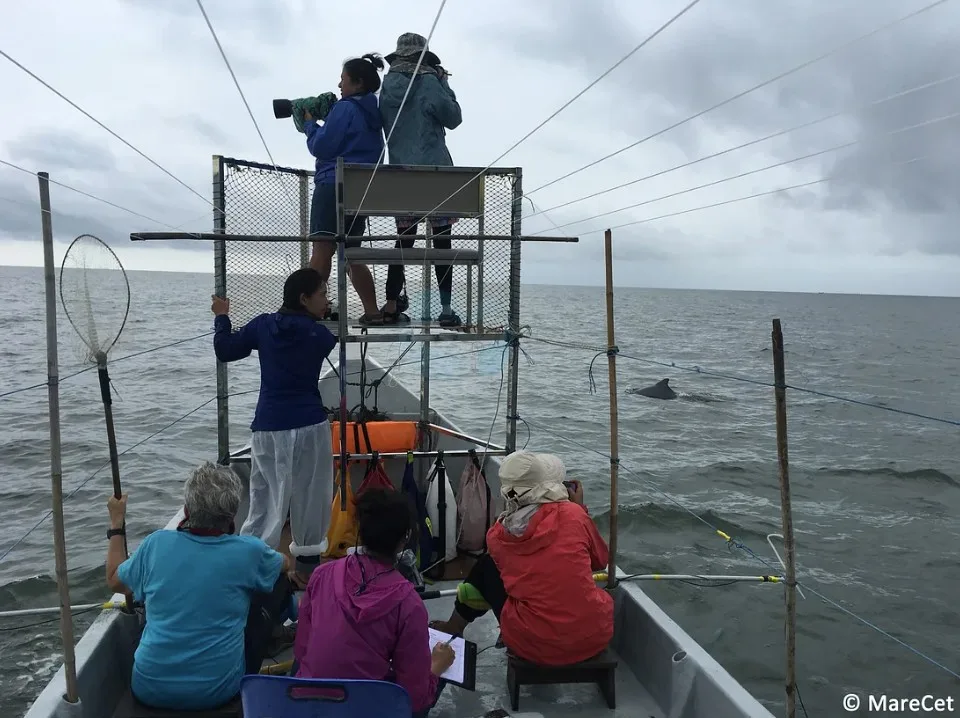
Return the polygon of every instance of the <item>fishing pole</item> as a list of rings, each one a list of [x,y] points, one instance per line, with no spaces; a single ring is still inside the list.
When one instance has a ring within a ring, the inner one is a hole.
[[[36,607],[14,610],[0,611],[0,618],[8,618],[24,616],[42,615],[55,613],[59,611],[61,607]],[[70,606],[70,611],[76,613],[94,610],[99,608],[104,610],[117,609],[126,609],[127,605],[126,601],[111,601],[106,602],[74,605]],[[133,608],[142,607],[143,604],[139,602],[133,602]]]
[[[685,582],[698,581],[724,583],[746,582],[765,583],[783,583],[783,577],[775,575],[742,575],[666,574],[634,574],[618,577],[618,582],[651,580],[658,581],[676,581]],[[419,594],[422,600],[432,600],[440,598],[457,596],[457,588],[447,589],[424,591]],[[592,575],[595,582],[605,582],[608,576],[607,572],[597,572]]]

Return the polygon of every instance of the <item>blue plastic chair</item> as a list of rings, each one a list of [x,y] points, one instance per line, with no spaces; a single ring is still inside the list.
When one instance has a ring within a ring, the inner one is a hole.
[[[248,675],[243,677],[241,684],[241,696],[244,718],[411,718],[412,708],[408,692],[402,687],[392,682],[369,680],[327,679],[306,679],[280,676]]]

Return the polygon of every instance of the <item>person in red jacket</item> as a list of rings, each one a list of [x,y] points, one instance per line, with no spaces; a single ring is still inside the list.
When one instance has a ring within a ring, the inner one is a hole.
[[[500,468],[501,493],[506,509],[487,533],[488,552],[479,559],[459,588],[450,620],[431,623],[436,629],[460,635],[469,623],[492,609],[499,620],[503,643],[522,659],[541,665],[567,665],[587,660],[604,651],[614,635],[614,598],[595,584],[592,573],[608,565],[608,548],[584,506],[582,485],[567,481],[563,462],[555,455],[518,451],[504,458]]]

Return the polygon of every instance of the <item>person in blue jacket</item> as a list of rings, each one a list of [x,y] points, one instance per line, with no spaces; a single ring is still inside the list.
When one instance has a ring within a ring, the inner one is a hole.
[[[295,573],[290,577],[303,586],[326,548],[326,534],[330,522],[334,473],[331,430],[318,386],[322,365],[337,344],[337,338],[319,321],[329,308],[324,279],[310,266],[293,272],[284,283],[282,307],[277,312],[258,315],[234,333],[229,316],[230,299],[213,296],[212,310],[215,315],[214,349],[217,359],[223,362],[242,360],[257,350],[261,372],[260,392],[251,429],[251,465],[248,515],[238,533],[257,537],[276,550],[289,511],[291,538],[289,552],[296,560]]]
[[[380,109],[384,129],[389,135],[389,164],[450,166],[454,164],[446,145],[446,130],[456,129],[462,122],[461,108],[437,56],[426,49],[426,38],[415,33],[405,33],[399,37],[396,51],[385,57],[391,68],[383,80],[380,96]],[[401,294],[406,280],[403,265],[389,265],[386,285],[386,302],[381,311],[384,323],[392,324],[410,320],[403,312],[406,307]],[[439,289],[441,312],[438,321],[441,326],[450,327],[460,326],[461,320],[452,308],[452,266],[436,264],[434,268]],[[451,249],[451,242],[449,238],[454,220],[441,217],[430,217],[434,248]],[[398,235],[416,234],[419,217],[397,218]],[[396,247],[411,248],[414,243],[414,239],[403,239],[396,242]],[[417,63],[422,52],[424,57],[418,69]]]
[[[367,54],[362,57],[349,60],[343,65],[340,82],[341,99],[333,105],[322,126],[306,111],[303,125],[309,151],[316,159],[315,186],[311,205],[310,236],[337,236],[337,211],[335,187],[336,160],[341,156],[346,163],[376,164],[380,161],[384,148],[381,118],[376,93],[382,84],[378,73],[385,66],[379,55]],[[361,324],[382,325],[382,317],[377,305],[376,290],[371,272],[366,265],[352,264],[348,267],[353,285],[363,304],[364,314],[360,319]],[[336,242],[314,241],[310,264],[326,281],[330,275],[333,256],[337,249]],[[366,218],[347,216],[344,222],[348,237],[363,237],[366,227]],[[360,247],[361,239],[347,239],[346,247]]]

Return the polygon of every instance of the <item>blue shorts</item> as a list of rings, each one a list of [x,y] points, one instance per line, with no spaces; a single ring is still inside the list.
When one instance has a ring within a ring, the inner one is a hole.
[[[310,233],[312,238],[327,236],[337,236],[337,210],[335,184],[329,184],[315,184],[311,203],[310,226]],[[365,234],[366,226],[366,219],[354,216],[345,216],[346,235],[353,237],[361,237]],[[362,240],[358,239],[351,240],[347,239],[346,247],[360,247]]]

